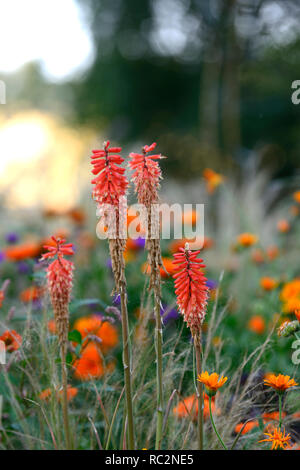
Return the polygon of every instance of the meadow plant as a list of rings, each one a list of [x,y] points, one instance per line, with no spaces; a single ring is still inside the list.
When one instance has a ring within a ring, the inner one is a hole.
[[[300,288],[298,259],[300,202],[299,191],[294,192],[291,212],[287,205],[267,211],[267,182],[263,173],[240,182],[240,188],[214,170],[204,169],[203,180],[186,186],[181,196],[178,186],[172,183],[173,197],[184,200],[202,197],[206,205],[206,235],[202,250],[191,250],[192,240],[160,240],[160,224],[156,212],[161,174],[159,163],[163,156],[154,153],[155,144],[143,147],[141,153],[130,153],[128,165],[138,200],[147,209],[139,220],[141,230],[139,239],[127,238],[123,228],[129,225],[125,199],[129,183],[120,149],[105,142],[103,150],[93,150],[93,198],[107,234],[110,259],[87,227],[88,213],[79,208],[68,209],[64,215],[45,215],[45,226],[39,221],[36,238],[23,240],[22,230],[18,235],[0,233],[6,245],[0,254],[1,284],[0,290],[1,328],[0,342],[5,346],[6,360],[1,369],[0,394],[3,398],[2,412],[0,407],[0,448],[18,449],[181,449],[257,449],[265,446],[271,449],[293,449],[299,447],[299,393],[296,363],[291,352],[300,335]],[[45,298],[45,264],[47,260],[46,275],[54,317],[50,319]],[[65,217],[67,235],[54,230],[55,218]],[[196,213],[192,210],[183,217],[185,223],[194,225]],[[76,282],[73,289],[73,264],[67,256],[74,256],[76,264]],[[170,202],[166,180],[162,197]],[[121,322],[123,342],[119,345],[119,326]],[[47,233],[55,233],[54,237],[45,241]],[[43,263],[35,263],[42,253]],[[131,355],[130,342],[134,348]]]
[[[156,143],[149,145],[145,145],[142,149],[142,154],[130,153],[129,169],[133,170],[132,178],[139,203],[145,208],[145,215],[141,214],[141,222],[142,228],[145,232],[146,242],[146,248],[148,252],[148,265],[150,269],[150,275],[149,290],[153,290],[154,300],[154,307],[156,326],[155,330],[156,346],[157,386],[157,418],[156,441],[155,448],[160,449],[162,437],[164,404],[163,403],[163,337],[161,313],[161,268],[163,268],[163,264],[161,255],[159,221],[156,210],[159,200],[158,191],[162,177],[161,170],[157,161],[165,157],[160,154],[148,155],[148,153],[153,151],[156,147]]]
[[[104,218],[109,227],[113,226],[114,233],[109,237],[109,247],[115,282],[115,288],[113,293],[120,294],[121,303],[122,323],[123,349],[123,358],[126,398],[128,430],[128,445],[129,449],[135,449],[132,396],[131,371],[130,341],[128,321],[127,300],[124,253],[126,241],[120,236],[122,220],[119,209],[125,196],[128,184],[127,178],[124,175],[125,169],[119,166],[124,160],[120,155],[121,147],[113,147],[109,148],[110,142],[108,141],[104,143],[104,150],[94,150],[92,158],[93,174],[98,175],[92,182],[94,186],[93,193],[93,197],[97,204],[98,208],[98,215]]]
[[[204,275],[202,270],[205,266],[202,259],[196,258],[200,250],[192,252],[189,248],[189,244],[187,242],[184,248],[179,248],[179,252],[174,254],[174,263],[177,267],[176,272],[173,276],[175,280],[175,292],[179,309],[182,314],[187,325],[190,329],[194,343],[196,360],[197,376],[200,376],[202,372],[202,354],[201,335],[202,325],[206,314],[208,289]],[[203,447],[203,390],[202,383],[198,381],[197,386],[198,410],[198,443],[200,451]]]
[[[54,314],[55,324],[60,347],[62,375],[62,383],[63,395],[62,400],[64,424],[66,444],[67,449],[71,449],[71,439],[69,423],[68,408],[68,389],[67,372],[66,357],[68,342],[69,320],[69,308],[70,296],[73,284],[73,270],[75,265],[63,256],[74,255],[72,244],[66,243],[64,239],[52,237],[53,245],[45,245],[44,248],[49,251],[41,256],[43,260],[56,258],[47,266],[47,282]]]

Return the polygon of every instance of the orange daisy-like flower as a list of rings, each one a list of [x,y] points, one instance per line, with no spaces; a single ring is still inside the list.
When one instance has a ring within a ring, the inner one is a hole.
[[[0,341],[3,341],[5,345],[7,353],[8,352],[17,351],[20,347],[22,342],[22,337],[14,330],[6,330],[0,337]]]
[[[103,376],[105,372],[112,370],[114,367],[114,362],[109,363],[107,367],[104,366],[102,357],[98,347],[94,342],[90,342],[84,349],[80,358],[74,362],[74,374],[77,379],[85,381],[99,378]]]
[[[270,261],[272,261],[278,257],[279,255],[279,250],[277,246],[275,245],[271,245],[273,246],[269,246],[266,250],[266,253]]]
[[[285,375],[279,374],[280,375],[276,376],[273,374],[267,374],[266,378],[264,380],[264,384],[271,387],[277,391],[277,392],[282,393],[286,390],[290,388],[298,385],[298,383],[296,383],[294,379],[291,379],[289,375],[283,376]]]
[[[296,191],[295,193],[294,191],[293,197],[296,202],[300,204],[300,191]]]
[[[247,233],[245,233],[240,234],[237,238],[237,241],[240,246],[247,247],[251,246],[257,243],[258,239],[258,236],[254,234],[245,232]]]
[[[300,279],[298,278],[297,278],[285,284],[283,288],[280,293],[280,299],[283,303],[283,311],[286,313],[292,313],[296,310],[300,309]]]
[[[277,224],[277,230],[281,233],[287,233],[290,229],[290,223],[285,219],[281,219],[283,220],[279,220]]]
[[[272,421],[279,421],[280,415],[281,414],[277,411],[273,411],[275,412],[266,412],[262,414],[262,417],[265,423]],[[286,415],[286,414],[283,410],[282,412],[282,417],[283,419]]]
[[[257,264],[261,264],[265,262],[265,257],[263,251],[261,249],[257,249],[252,252],[251,257],[252,261]]]
[[[50,319],[48,322],[47,327],[48,327],[48,331],[52,334],[56,334],[56,326],[55,321],[54,319]]]
[[[87,335],[94,335],[98,337],[101,341],[100,348],[102,353],[105,353],[116,346],[119,340],[118,337],[118,332],[115,326],[108,322],[102,320],[101,316],[97,315],[90,315],[92,316],[83,317],[77,320],[74,324],[74,329],[79,331],[84,339]]]
[[[296,310],[300,309],[300,298],[298,297],[293,297],[284,303],[283,308],[283,312],[289,314],[287,313],[292,313]]]
[[[4,251],[5,257],[11,261],[19,261],[30,258],[34,258],[38,256],[40,254],[41,250],[41,246],[39,243],[33,242],[28,242],[26,243],[6,248]]]
[[[244,425],[244,423],[240,423],[236,425],[235,429],[235,433],[237,433],[238,434],[241,430],[243,428],[242,432],[241,433],[242,435],[246,434],[252,430],[254,428],[259,426],[259,424],[258,420],[253,420],[248,422]],[[244,426],[244,429],[243,427]]]
[[[178,418],[186,418],[190,416],[194,420],[196,420],[198,415],[198,401],[195,393],[183,399],[177,406],[173,408],[173,414]],[[209,416],[209,399],[208,395],[204,394],[203,407],[203,416],[206,420]],[[216,409],[215,402],[213,396],[212,403],[212,414],[220,414],[220,409]]]
[[[77,395],[78,391],[79,390],[75,387],[70,386],[72,385],[68,385],[67,390],[67,400],[70,401]],[[40,393],[39,398],[44,401],[49,401],[49,398],[50,400],[52,394],[52,390],[49,388],[47,388]],[[63,390],[62,389],[57,392],[57,399],[60,400],[63,392]]]
[[[37,300],[41,297],[43,293],[43,289],[36,286],[30,286],[30,287],[24,290],[20,293],[20,299],[22,302],[29,303]]]
[[[282,301],[286,301],[290,299],[291,297],[295,297],[299,296],[300,298],[300,279],[297,278],[285,284],[280,294],[280,297]]]
[[[255,315],[249,320],[248,325],[249,330],[250,330],[258,334],[263,334],[263,333],[265,329],[265,321],[263,317],[259,315]]]
[[[219,374],[215,373],[210,374],[206,371],[204,372],[203,372],[199,375],[197,380],[205,385],[206,388],[209,395],[215,395],[218,389],[222,387],[225,383],[227,381],[227,377],[223,377],[223,376],[219,377]]]
[[[267,438],[259,441],[260,442],[268,442],[272,443],[271,450],[277,450],[278,448],[283,449],[287,449],[285,448],[289,447],[291,438],[290,434],[285,435],[285,430],[281,431],[280,430],[279,428],[275,428],[274,427],[273,432],[263,434],[268,437]]]
[[[206,185],[208,193],[212,194],[220,184],[222,184],[224,180],[224,177],[220,174],[209,168],[206,168],[203,172],[203,176],[206,181]]]
[[[300,309],[296,309],[295,312],[294,311],[296,317],[299,322],[300,322]]]
[[[263,289],[267,291],[270,291],[276,288],[278,284],[278,280],[277,282],[274,278],[268,277],[262,277],[260,280],[260,284]]]

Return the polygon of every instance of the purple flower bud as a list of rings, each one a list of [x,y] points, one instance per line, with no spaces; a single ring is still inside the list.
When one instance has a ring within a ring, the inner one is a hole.
[[[5,237],[6,242],[10,244],[13,244],[18,242],[19,238],[18,234],[17,234],[13,232],[6,234]]]

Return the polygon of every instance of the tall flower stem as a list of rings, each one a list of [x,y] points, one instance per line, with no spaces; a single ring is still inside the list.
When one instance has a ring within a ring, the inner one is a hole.
[[[211,406],[212,397],[210,395],[209,398],[209,409],[211,422],[215,433],[218,439],[222,446],[225,450],[229,450],[228,449],[224,443],[217,430],[214,421]]]
[[[279,429],[281,429],[282,423],[282,395],[280,394],[278,394],[279,400]]]
[[[151,155],[147,155],[156,148],[156,142],[149,146],[145,145],[142,149],[142,153],[130,153],[129,169],[133,170],[132,178],[138,198],[139,204],[143,205],[147,212],[142,216],[144,220],[142,225],[146,233],[146,248],[148,252],[148,262],[150,269],[150,274],[149,291],[153,291],[154,297],[154,309],[156,322],[155,335],[156,364],[157,372],[157,423],[156,430],[155,449],[160,449],[161,445],[163,429],[163,368],[162,353],[163,345],[162,324],[160,312],[161,298],[161,288],[160,269],[163,265],[162,263],[160,243],[160,228],[158,206],[158,190],[160,186],[160,179],[162,179],[161,170],[157,160],[164,158],[161,154]]]
[[[203,451],[203,384],[197,380],[197,389],[198,411],[197,421],[198,427],[198,449]],[[196,364],[197,378],[201,374],[202,370],[202,356],[201,335],[201,331],[194,336],[194,344],[196,359]]]
[[[62,384],[62,405],[63,419],[65,436],[66,448],[67,450],[71,450],[72,447],[71,442],[70,434],[69,419],[68,407],[67,386],[67,377],[66,354],[66,350],[65,345],[61,345],[60,351],[61,353],[61,362]]]
[[[126,289],[125,286],[121,286],[120,294],[121,306],[122,327],[123,349],[123,357],[124,377],[126,400],[126,404],[128,427],[128,446],[129,450],[134,450],[135,446],[134,433],[133,408],[132,399],[131,367],[130,354],[130,342],[128,322],[127,299]]]
[[[155,449],[158,450],[160,449],[161,445],[163,426],[163,375],[162,352],[163,343],[162,324],[160,310],[160,297],[157,292],[154,292],[155,309],[156,327],[155,337],[156,345],[156,351],[157,373],[157,417],[156,438]]]
[[[69,421],[68,411],[67,380],[66,351],[67,351],[69,322],[69,306],[71,290],[72,290],[73,272],[74,267],[73,263],[63,257],[75,254],[71,243],[65,243],[64,239],[52,237],[52,244],[43,246],[48,251],[42,255],[42,260],[51,259],[55,258],[47,268],[47,282],[53,309],[56,329],[58,337],[60,349],[62,384],[62,408],[66,448],[71,450],[71,443]]]

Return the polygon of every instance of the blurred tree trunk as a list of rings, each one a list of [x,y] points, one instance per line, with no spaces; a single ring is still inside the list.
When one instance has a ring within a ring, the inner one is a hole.
[[[235,0],[227,0],[223,5],[219,20],[216,24],[212,32],[213,37],[208,55],[209,53],[213,58],[217,51],[221,52],[220,56],[214,61],[204,62],[201,85],[200,106],[201,139],[207,143],[216,147],[225,156],[234,153],[240,145],[240,104],[239,75],[240,53],[238,45],[234,26]]]

